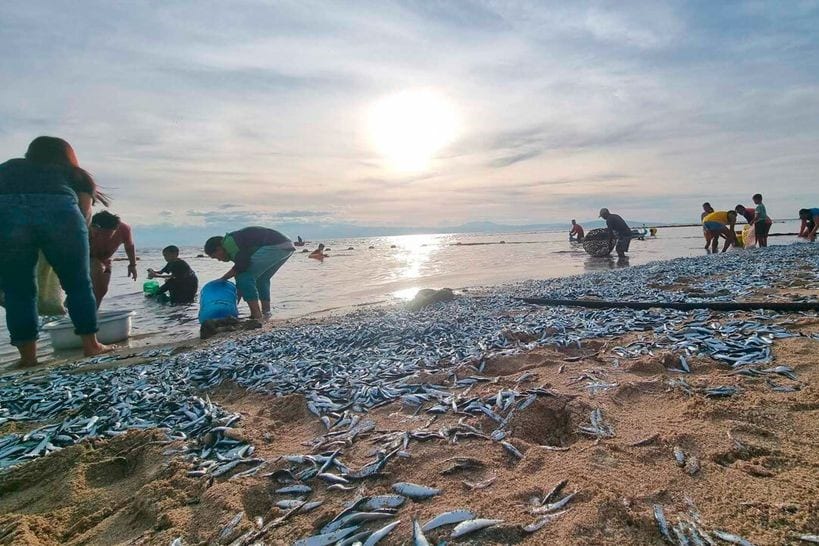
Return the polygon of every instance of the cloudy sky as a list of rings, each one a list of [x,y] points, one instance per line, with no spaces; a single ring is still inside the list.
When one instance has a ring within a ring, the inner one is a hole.
[[[218,228],[249,223],[307,222],[325,224],[443,226],[484,220],[518,224],[593,218],[601,205],[639,220],[696,221],[703,199],[725,209],[761,190],[774,218],[794,217],[799,206],[819,206],[819,2],[479,2],[366,2],[168,1],[122,2],[7,0],[0,4],[0,153],[7,158],[21,155],[30,139],[41,134],[59,135],[73,143],[83,164],[115,199],[114,210],[137,226]],[[411,166],[396,158],[406,140]]]

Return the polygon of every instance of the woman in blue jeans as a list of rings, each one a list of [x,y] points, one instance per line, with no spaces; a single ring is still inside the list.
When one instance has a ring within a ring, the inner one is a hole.
[[[66,294],[66,305],[77,335],[81,336],[84,354],[89,357],[112,349],[96,339],[97,326],[96,304],[92,289],[89,268],[89,249],[88,222],[92,205],[96,199],[107,205],[107,198],[98,192],[91,176],[79,166],[75,153],[66,141],[53,137],[37,137],[29,146],[24,158],[12,159],[0,165],[0,284],[5,293],[7,325],[11,336],[11,343],[18,348],[23,366],[37,364],[36,345],[39,328],[35,271],[39,250],[43,253],[57,275]]]

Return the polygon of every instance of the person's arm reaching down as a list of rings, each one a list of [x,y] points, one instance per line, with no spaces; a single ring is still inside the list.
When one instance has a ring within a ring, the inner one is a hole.
[[[237,273],[235,265],[227,272],[221,277],[221,280],[228,280],[236,276]]]
[[[128,276],[132,278],[136,282],[137,278],[136,261],[135,246],[130,226],[123,223],[122,228],[124,229],[123,238],[124,246],[126,254],[129,260],[128,271]]]

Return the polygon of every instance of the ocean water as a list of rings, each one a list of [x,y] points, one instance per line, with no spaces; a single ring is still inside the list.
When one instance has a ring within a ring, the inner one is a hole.
[[[656,238],[632,241],[627,264],[620,264],[613,258],[591,258],[581,247],[567,242],[567,232],[529,232],[494,234],[435,234],[325,240],[329,256],[322,262],[310,259],[299,249],[272,280],[273,318],[280,319],[313,316],[348,310],[356,306],[384,302],[401,302],[412,298],[419,289],[449,287],[455,289],[494,285],[524,280],[563,277],[597,270],[643,264],[651,261],[704,254],[701,228],[661,228]],[[114,261],[111,286],[100,310],[135,310],[131,339],[125,344],[135,348],[198,337],[197,304],[182,306],[163,305],[142,295],[142,283],[147,280],[147,268],[160,269],[165,263],[159,250],[137,247],[139,279],[135,282],[126,277],[126,261]],[[201,285],[226,273],[231,264],[198,257],[202,248],[181,248],[181,255],[197,273]],[[17,352],[8,342],[4,311],[0,307],[0,363],[8,365],[16,359]],[[76,351],[51,351],[47,334],[42,333],[39,346],[40,360],[73,358],[81,355]],[[773,232],[783,233],[799,231],[796,222],[774,224]],[[796,240],[793,236],[771,237],[768,244],[788,244]],[[241,302],[240,311],[247,315],[247,306]],[[317,240],[303,248],[316,248]]]

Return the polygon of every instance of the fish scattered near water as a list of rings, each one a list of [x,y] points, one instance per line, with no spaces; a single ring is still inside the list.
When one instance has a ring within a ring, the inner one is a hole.
[[[211,480],[254,474],[273,462],[252,456],[254,447],[240,437],[241,417],[211,402],[204,392],[228,381],[249,390],[274,396],[303,395],[309,411],[323,423],[323,433],[308,447],[310,455],[294,454],[283,459],[290,467],[268,475],[279,490],[295,487],[288,495],[309,496],[318,481],[334,496],[356,489],[359,482],[383,475],[392,460],[410,455],[411,442],[478,440],[500,443],[516,460],[524,455],[510,442],[512,416],[529,410],[538,398],[556,396],[555,392],[537,385],[524,373],[515,384],[482,397],[468,394],[494,380],[484,374],[490,357],[514,355],[544,345],[578,352],[586,340],[646,331],[648,340],[613,350],[622,359],[667,349],[679,355],[679,371],[691,371],[691,357],[710,357],[737,370],[756,370],[768,377],[794,381],[795,373],[783,365],[771,366],[773,342],[794,334],[771,322],[781,317],[773,313],[733,315],[653,309],[648,311],[535,308],[516,300],[515,296],[539,294],[616,299],[656,298],[660,301],[683,301],[691,296],[650,286],[672,284],[682,277],[699,277],[706,266],[713,275],[704,279],[702,288],[729,299],[777,282],[777,276],[752,254],[742,257],[744,275],[740,283],[729,275],[741,258],[679,260],[576,278],[520,283],[481,298],[463,297],[445,305],[433,306],[416,313],[401,309],[362,311],[338,321],[300,325],[220,342],[201,350],[176,355],[159,352],[152,363],[80,373],[84,364],[0,377],[0,425],[9,422],[49,422],[23,434],[13,433],[0,437],[0,470],[40,457],[89,438],[119,436],[130,430],[160,429],[191,464],[191,475]],[[401,507],[371,498],[343,511],[321,532],[296,543],[305,546],[360,540],[378,541],[398,526],[397,520],[372,533],[361,527],[367,521],[390,520]],[[459,423],[433,430],[431,422],[413,431],[380,433],[364,413],[398,400],[419,415],[458,414]],[[354,470],[343,463],[344,449],[364,437],[378,445],[373,460]],[[543,526],[573,499],[574,493],[558,499],[559,492],[545,496],[535,525]],[[742,391],[733,385],[692,387],[680,376],[675,384],[688,393],[716,397],[740,395]],[[804,260],[819,266],[819,258],[802,249],[772,249],[765,260],[775,256],[783,268]],[[598,439],[615,435],[613,426],[597,408],[580,431]],[[286,514],[264,525],[267,530],[322,500],[278,499],[288,507]],[[475,518],[458,523],[453,533],[468,534],[501,522],[493,519]],[[420,499],[432,497],[427,486],[404,483],[394,497]],[[696,522],[682,521],[667,530],[668,536],[700,537]],[[410,381],[422,372],[446,372],[439,384]],[[587,387],[593,394],[613,388],[613,383],[589,376]],[[470,489],[489,487],[494,478],[479,483],[463,482]],[[478,418],[491,425],[473,426],[465,418]]]

